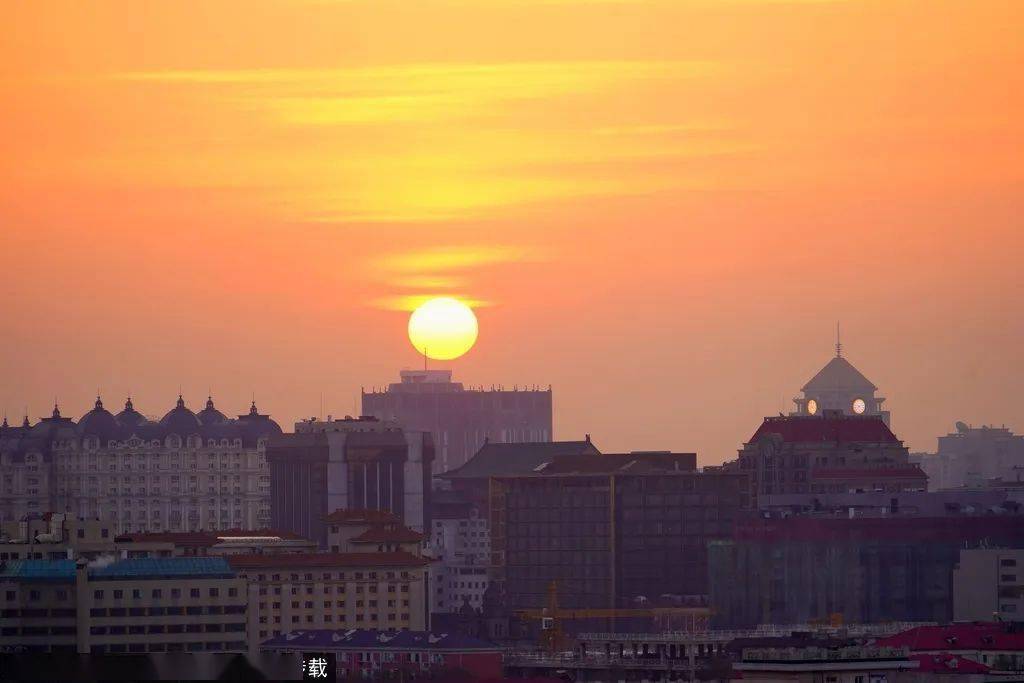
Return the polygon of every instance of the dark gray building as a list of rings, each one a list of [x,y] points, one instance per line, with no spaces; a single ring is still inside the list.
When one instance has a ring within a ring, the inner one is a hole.
[[[564,607],[591,608],[621,607],[707,594],[707,544],[711,539],[731,537],[734,521],[747,500],[746,473],[695,471],[695,453],[638,452],[622,454],[565,455],[540,465],[531,473],[491,479],[491,537],[493,564],[509,609],[538,608],[545,604],[549,583],[557,582],[559,604]]]
[[[394,513],[409,527],[421,532],[429,529],[431,463],[435,454],[430,433],[404,430],[392,422],[382,422],[370,416],[325,422],[310,420],[296,424],[296,432],[273,437],[267,445],[267,460],[270,471],[271,523],[275,529],[293,532],[317,541],[322,545],[326,543],[325,517],[336,510],[378,510]]]
[[[552,440],[552,393],[550,388],[472,389],[452,380],[450,370],[402,370],[400,382],[391,384],[382,391],[362,392],[362,413],[384,420],[396,420],[404,429],[429,432],[433,435],[436,451],[436,472],[444,472],[461,466],[487,442],[511,443],[522,442],[544,442]]]

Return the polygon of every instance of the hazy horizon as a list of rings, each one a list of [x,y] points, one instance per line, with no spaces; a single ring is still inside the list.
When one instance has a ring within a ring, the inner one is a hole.
[[[51,414],[53,399],[75,420],[91,408],[97,391],[115,413],[130,393],[139,411],[160,416],[173,406],[180,389],[194,411],[211,395],[225,414],[246,413],[251,399],[285,428],[310,415],[358,411],[359,389],[397,381],[399,369],[423,363],[405,335],[409,311],[422,297],[448,295],[471,304],[479,321],[479,340],[467,356],[441,364],[467,385],[552,385],[556,439],[592,438],[601,450],[695,450],[702,465],[731,459],[765,416],[790,411],[800,388],[831,358],[840,320],[845,356],[880,389],[897,435],[913,450],[931,450],[958,420],[1024,429],[1022,273],[1024,46],[1019,39],[1024,3],[1008,0],[911,2],[871,0],[603,0],[228,2],[195,6],[117,2],[18,3],[4,9],[12,30],[0,37],[0,145],[0,290],[6,300],[0,344],[0,406],[12,423]]]

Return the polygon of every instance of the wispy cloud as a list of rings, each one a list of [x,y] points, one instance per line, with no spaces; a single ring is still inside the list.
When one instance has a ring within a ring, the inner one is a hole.
[[[475,308],[492,305],[489,301],[472,298],[462,293],[474,287],[471,276],[474,272],[508,264],[545,260],[548,256],[542,249],[508,245],[451,245],[439,247],[392,253],[380,257],[371,264],[371,277],[376,276],[389,286],[404,291],[375,300],[372,305],[389,310],[413,310],[425,301],[443,293],[454,296]]]
[[[717,68],[712,61],[597,61],[423,64],[407,64],[376,67],[317,69],[173,70],[115,74],[116,80],[210,87],[218,96],[265,113],[282,123],[293,125],[341,125],[433,121],[486,113],[508,101],[540,99],[597,91],[637,79],[671,79],[709,75]]]
[[[461,246],[448,246],[390,254],[381,257],[375,265],[389,272],[406,273],[442,272],[470,269],[502,263],[538,260],[543,256],[539,249],[504,245],[465,245]]]

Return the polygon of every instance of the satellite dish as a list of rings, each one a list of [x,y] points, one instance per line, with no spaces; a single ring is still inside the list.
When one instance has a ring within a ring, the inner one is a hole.
[[[969,429],[968,425],[961,421],[956,421],[956,428],[959,433],[966,433]]]

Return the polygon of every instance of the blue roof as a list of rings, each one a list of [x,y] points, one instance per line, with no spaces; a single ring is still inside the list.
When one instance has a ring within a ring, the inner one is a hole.
[[[0,571],[0,577],[7,579],[37,581],[73,581],[75,576],[75,569],[76,565],[74,560],[64,559],[60,560],[14,560],[7,563]]]
[[[90,568],[89,573],[90,579],[99,580],[106,580],[124,578],[147,578],[151,579],[190,576],[213,578],[231,578],[237,575],[224,557],[174,557],[172,558],[144,558],[121,560],[105,566]]]
[[[92,563],[88,570],[89,580],[113,580],[125,578],[158,579],[183,577],[232,578],[237,575],[223,557],[176,557],[172,558],[145,558],[118,560],[106,565]],[[74,581],[77,562],[73,560],[63,559],[59,560],[17,560],[9,562],[0,569],[0,578],[29,581]]]
[[[371,629],[331,630],[326,629],[298,630],[263,641],[262,646],[267,648],[328,650],[335,649],[355,649],[368,650],[373,649],[396,650],[462,651],[473,650],[502,651],[502,647],[490,642],[464,635],[444,633],[434,633],[422,631],[405,631],[389,632]]]

